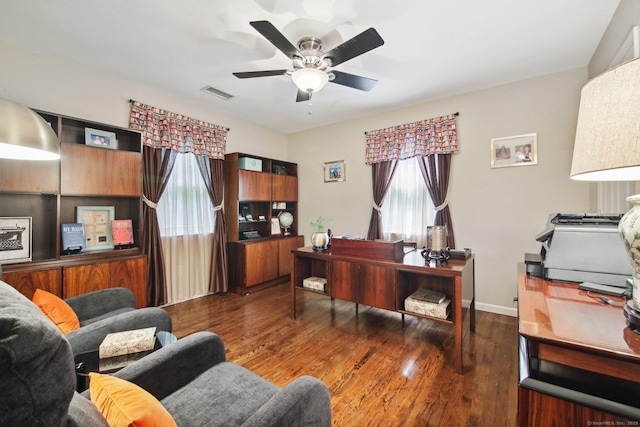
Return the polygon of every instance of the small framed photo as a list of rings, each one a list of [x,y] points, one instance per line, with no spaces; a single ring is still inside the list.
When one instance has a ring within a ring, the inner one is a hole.
[[[32,259],[32,217],[0,217],[0,264],[24,262],[30,262]]]
[[[277,235],[281,234],[281,230],[279,220],[276,216],[275,218],[271,218],[271,234],[273,235]]]
[[[117,149],[117,141],[115,133],[96,129],[89,128],[85,128],[85,144],[89,146],[112,149]]]
[[[77,223],[83,223],[85,232],[86,251],[93,251],[114,249],[112,230],[112,225],[111,221],[115,218],[115,210],[114,206],[77,206]]]
[[[538,164],[537,151],[537,133],[528,134],[492,139],[490,148],[491,154],[491,168],[497,168],[519,166],[528,166]]]
[[[345,160],[337,161],[328,162],[324,163],[324,182],[339,182],[346,181],[346,169]]]

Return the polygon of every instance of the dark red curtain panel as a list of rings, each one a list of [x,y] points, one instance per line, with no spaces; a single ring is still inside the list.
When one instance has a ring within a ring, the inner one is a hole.
[[[397,167],[397,160],[391,160],[383,162],[372,164],[372,174],[373,194],[374,204],[371,215],[367,237],[368,240],[383,239],[382,218],[380,208],[381,207]]]
[[[154,148],[144,145],[143,150],[144,173],[143,182],[143,252],[148,255],[147,300],[147,306],[158,306],[166,303],[167,298],[165,266],[158,220],[155,208],[163,193],[174,166],[177,153],[170,149]]]
[[[450,211],[447,199],[447,195],[451,165],[451,154],[435,154],[430,156],[418,158],[420,169],[431,198],[434,204],[436,211],[436,215],[434,221],[434,225],[445,225],[447,229],[447,243],[449,248],[455,248],[455,240]]]
[[[199,169],[208,191],[212,203],[216,212],[213,241],[212,259],[210,275],[209,291],[215,293],[228,292],[227,257],[227,229],[222,206],[223,202],[224,176],[224,167],[223,160],[213,159],[202,156],[197,157]]]

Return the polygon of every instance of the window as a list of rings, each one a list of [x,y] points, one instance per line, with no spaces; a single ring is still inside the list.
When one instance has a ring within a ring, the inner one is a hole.
[[[426,226],[433,225],[435,210],[424,181],[416,157],[404,160],[398,161],[398,166],[382,206],[382,215],[384,238],[388,240],[404,239],[406,241],[416,242],[419,248],[426,245]]]
[[[190,153],[176,155],[174,167],[166,188],[157,206],[167,281],[167,303],[173,303],[205,295],[208,293],[211,263],[215,214],[207,189],[199,171],[196,157]]]

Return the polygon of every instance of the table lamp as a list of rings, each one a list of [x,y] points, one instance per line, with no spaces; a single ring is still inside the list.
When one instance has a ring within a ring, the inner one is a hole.
[[[640,57],[607,71],[588,82],[582,90],[577,125],[571,172],[571,179],[594,181],[640,181]],[[619,223],[620,234],[626,246],[632,268],[633,284],[633,302],[629,301],[626,305],[632,310],[640,312],[640,194],[626,198],[632,205],[631,209],[623,216]]]

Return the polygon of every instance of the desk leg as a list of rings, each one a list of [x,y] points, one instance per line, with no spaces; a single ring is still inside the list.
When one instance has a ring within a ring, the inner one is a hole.
[[[462,344],[463,338],[463,329],[462,325],[463,321],[462,310],[462,280],[460,276],[455,278],[454,289],[454,315],[455,337],[455,368],[458,373],[462,373],[463,369],[463,348]]]
[[[294,320],[296,319],[296,291],[295,287],[296,279],[296,256],[291,252],[291,260],[292,270],[290,276],[290,280],[291,302],[292,310],[291,315]]]

